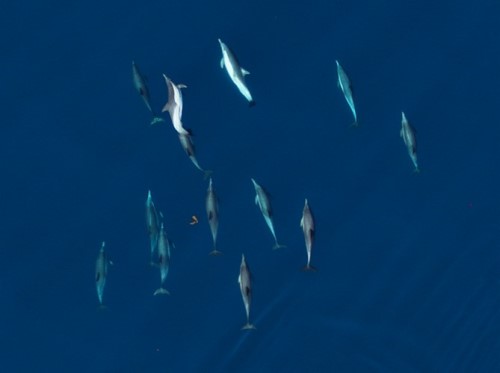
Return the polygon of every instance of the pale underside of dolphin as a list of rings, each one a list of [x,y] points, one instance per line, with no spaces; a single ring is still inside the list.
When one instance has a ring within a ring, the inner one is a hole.
[[[175,85],[172,80],[163,74],[167,86],[168,92],[168,99],[167,103],[163,106],[162,112],[168,112],[169,114],[175,130],[180,134],[188,135],[190,132],[183,127],[182,119],[183,107],[183,99],[181,89],[188,87],[186,85],[182,84]]]
[[[221,68],[225,68],[230,78],[236,86],[240,92],[246,99],[249,103],[249,106],[254,106],[255,102],[246,84],[245,80],[245,76],[250,74],[247,70],[243,69],[239,64],[237,59],[233,52],[218,38],[222,53],[222,57],[220,63]]]
[[[341,90],[346,100],[354,118],[354,123],[353,121],[352,126],[357,126],[358,124],[357,119],[357,115],[353,97],[352,92],[350,80],[342,67],[338,61],[336,60],[338,80],[337,83],[338,86]]]

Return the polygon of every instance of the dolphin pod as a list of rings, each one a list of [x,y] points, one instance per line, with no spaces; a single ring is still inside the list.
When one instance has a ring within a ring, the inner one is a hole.
[[[160,270],[160,286],[154,291],[154,295],[170,294],[164,286],[170,270],[171,244],[167,236],[162,214],[158,212],[154,203],[151,190],[148,190],[145,206],[147,231],[149,238],[149,251],[151,263]],[[182,121],[183,109],[182,89],[187,87],[182,84],[175,84],[167,75],[163,74],[167,89],[168,99],[161,112],[167,113],[178,136],[182,147],[195,167],[207,178],[212,173],[200,166],[196,157],[191,131],[185,128]],[[250,74],[239,63],[235,55],[222,40],[218,39],[222,55],[220,66],[225,69],[232,82],[251,107],[256,103],[244,79]],[[242,254],[239,266],[238,283],[245,311],[246,321],[241,329],[248,330],[256,329],[254,324],[249,320],[253,296],[252,275],[245,254]],[[210,177],[205,197],[206,216],[212,239],[212,255],[221,254],[218,247],[219,215],[219,202],[212,179]],[[315,220],[309,201],[305,197],[300,224],[304,238],[307,259],[304,269],[311,272],[316,270],[311,264],[313,249],[316,254]],[[269,195],[261,185],[251,178],[255,193],[255,201],[274,240],[274,249],[285,247],[278,242],[275,229],[274,214]],[[95,264],[95,284],[99,305],[104,305],[104,296],[109,262],[105,251],[106,245],[102,242]],[[134,87],[141,97],[147,109],[153,116],[153,123],[159,123],[164,121],[152,108],[150,94],[146,79],[139,69],[136,63],[132,61],[132,72]],[[402,112],[400,133],[416,172],[420,170],[417,158],[417,150],[416,131],[409,123],[404,112]],[[353,125],[358,126],[358,117],[349,78],[339,61],[335,60],[337,71],[337,85],[343,94],[354,119]],[[233,248],[233,253],[238,250]]]

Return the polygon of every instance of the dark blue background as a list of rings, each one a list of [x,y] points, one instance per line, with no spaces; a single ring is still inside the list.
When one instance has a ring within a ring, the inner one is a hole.
[[[500,65],[498,6],[493,1],[419,2],[383,1],[221,1],[91,2],[31,2],[2,4],[1,135],[2,182],[0,188],[1,365],[2,372],[299,372],[499,371],[500,363],[500,285],[498,169]],[[148,79],[154,108],[161,109],[167,98],[162,73],[189,87],[184,92],[184,123],[194,131],[200,165],[214,170],[214,183],[220,199],[219,247],[224,256],[208,257],[212,243],[203,205],[207,184],[182,151],[169,119],[161,126],[149,127],[151,118],[131,82],[131,60],[135,60]],[[148,188],[165,217],[168,233],[176,245],[166,286],[171,296],[152,297],[159,284],[159,271],[149,266],[149,247],[144,218],[144,204]],[[258,104],[251,110],[220,66],[219,36],[235,51],[243,67],[252,73],[246,80]],[[254,276],[253,331],[240,331],[245,319],[237,278],[241,253],[245,253]],[[255,204],[252,176],[272,194],[278,239],[289,247],[272,252],[272,238]],[[306,196],[316,216],[317,234],[312,260],[316,274],[299,271],[307,259],[299,223]],[[106,311],[98,310],[93,277],[96,256],[103,239],[115,264],[110,268],[105,295]],[[351,77],[361,127],[349,128],[352,116],[336,84],[336,58]],[[417,131],[421,172],[416,176],[399,133],[402,109]],[[201,217],[197,227],[187,224],[192,213]]]

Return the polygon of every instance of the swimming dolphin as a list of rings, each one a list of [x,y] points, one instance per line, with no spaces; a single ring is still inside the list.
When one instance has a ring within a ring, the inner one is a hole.
[[[249,315],[252,295],[251,278],[250,271],[246,263],[245,258],[243,253],[242,255],[242,260],[240,266],[240,275],[239,273],[238,281],[246,313],[247,320],[246,324],[242,328],[242,330],[249,329],[255,329],[255,326],[249,322]]]
[[[254,101],[250,92],[246,85],[245,80],[245,76],[250,74],[249,72],[242,68],[239,64],[236,57],[228,47],[218,38],[222,53],[222,57],[220,63],[221,68],[225,67],[227,72],[229,76],[233,82],[237,87],[242,95],[246,98],[249,103],[250,107],[255,105],[255,101]]]
[[[203,169],[199,164],[195,155],[195,149],[190,133],[184,134],[179,133],[179,139],[182,147],[196,168],[204,173],[204,177],[205,179],[209,177],[212,173],[212,171]]]
[[[354,121],[351,126],[358,126],[357,120],[357,116],[351,88],[350,80],[342,67],[336,59],[337,68],[338,80],[337,84],[343,93],[346,100],[351,110],[354,117]]]
[[[308,204],[308,200],[305,198],[305,205],[304,205],[302,217],[300,222],[300,226],[302,227],[304,235],[307,254],[307,263],[304,269],[307,270],[315,270],[310,264],[311,254],[313,242],[314,238],[315,230],[314,218],[311,210]]]
[[[145,207],[146,209],[146,223],[150,241],[151,258],[153,258],[154,252],[156,248],[158,243],[159,227],[159,219],[152,197],[151,192],[149,189]]]
[[[403,139],[408,151],[410,157],[413,163],[415,168],[415,173],[420,171],[417,160],[417,143],[416,138],[415,131],[412,127],[408,122],[403,111],[402,113],[402,123],[401,121],[402,126],[400,131],[400,135]]]
[[[212,178],[210,178],[209,185],[207,192],[206,199],[206,208],[207,216],[211,232],[213,239],[213,243],[214,247],[210,254],[211,255],[219,255],[222,253],[216,249],[216,243],[218,227],[219,222],[218,213],[218,202],[217,198],[212,182]]]
[[[95,278],[97,294],[99,302],[102,307],[103,304],[103,295],[106,281],[108,261],[107,260],[105,250],[105,242],[102,243],[96,262],[95,269]]]
[[[153,120],[152,120],[151,124],[155,124],[164,120],[159,117],[157,117],[151,107],[149,90],[147,86],[146,81],[135,62],[132,60],[133,76],[133,80],[134,86],[142,98],[146,106],[153,116]]]
[[[161,286],[154,293],[155,296],[160,294],[164,295],[168,295],[170,293],[163,286],[168,274],[170,262],[170,243],[166,235],[163,222],[161,224],[158,241],[158,265],[160,269],[161,282]]]
[[[183,100],[181,90],[183,88],[187,88],[187,86],[183,84],[176,85],[164,74],[163,74],[168,90],[168,100],[164,107],[163,106],[162,112],[168,111],[170,115],[175,130],[180,134],[186,135],[190,132],[184,128],[182,122]]]
[[[263,188],[252,178],[252,182],[254,186],[256,193],[255,202],[259,207],[264,218],[274,238],[275,242],[273,249],[279,249],[277,248],[287,247],[284,245],[280,245],[277,240],[274,227],[272,216],[273,214],[271,205],[270,200],[267,194]]]

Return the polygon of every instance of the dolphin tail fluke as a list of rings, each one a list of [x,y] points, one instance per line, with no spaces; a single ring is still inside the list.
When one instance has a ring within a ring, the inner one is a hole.
[[[253,330],[257,328],[252,324],[249,322],[248,322],[240,329],[245,330]]]
[[[350,127],[355,127],[355,128],[359,127],[358,121],[356,120],[350,124]]]
[[[214,256],[218,256],[222,255],[222,252],[218,250],[215,247],[209,254],[209,255]]]
[[[101,304],[98,306],[98,310],[100,311],[104,311],[108,310],[108,309],[107,305],[103,304]]]
[[[256,104],[255,100],[250,100],[249,103],[249,107],[254,107]]]
[[[154,292],[154,296],[159,295],[170,295],[169,291],[161,287]]]
[[[309,264],[308,264],[302,268],[303,271],[310,272],[316,272],[317,270],[317,269]]]
[[[281,248],[285,248],[288,246],[281,244],[280,245],[277,241],[273,247],[273,250],[276,250]]]
[[[418,174],[422,171],[421,170],[419,167],[415,167],[413,172],[415,173],[413,174]]]
[[[154,116],[152,122],[151,120],[150,125],[154,125],[159,123],[164,122],[164,119],[160,117],[156,116]]]

